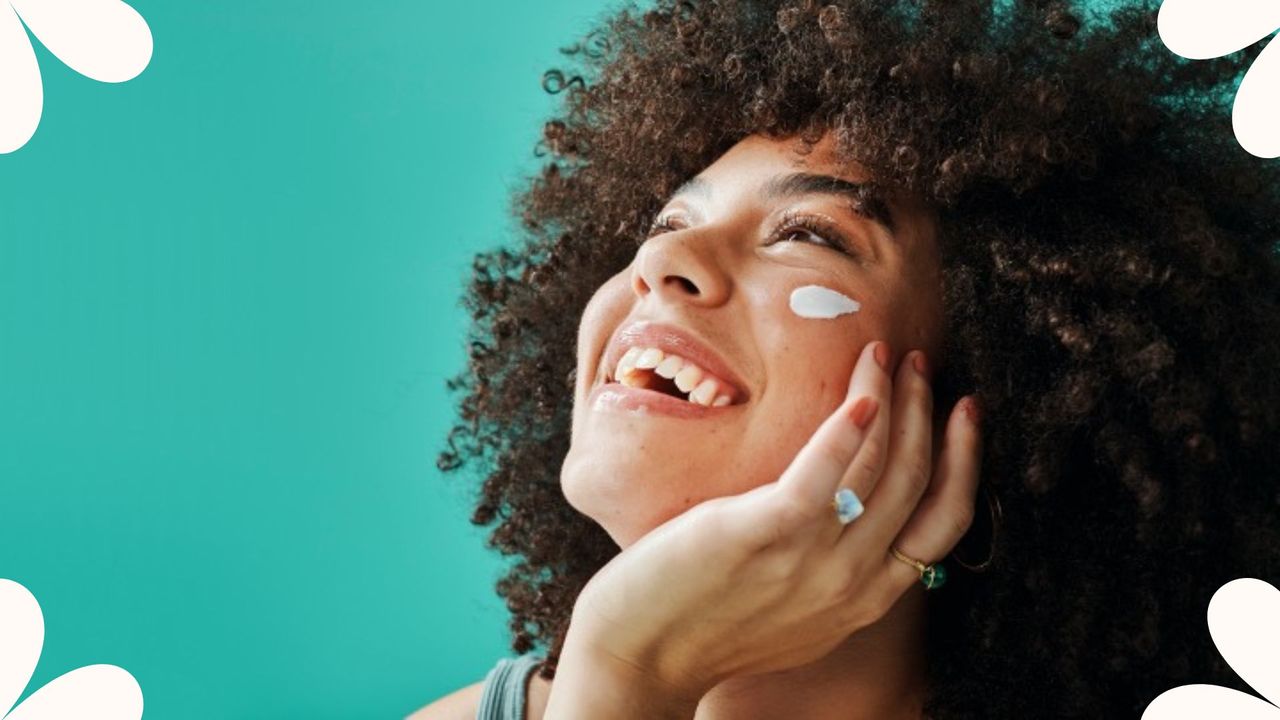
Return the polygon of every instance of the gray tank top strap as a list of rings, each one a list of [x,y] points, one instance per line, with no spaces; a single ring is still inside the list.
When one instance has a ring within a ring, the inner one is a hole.
[[[537,669],[538,665],[544,658],[529,653],[515,658],[503,658],[490,670],[485,679],[481,698],[477,710],[476,720],[525,720],[526,688],[528,677]]]

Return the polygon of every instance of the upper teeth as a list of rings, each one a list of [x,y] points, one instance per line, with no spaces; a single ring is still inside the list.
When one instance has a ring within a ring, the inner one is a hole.
[[[726,386],[723,393],[718,393],[722,385],[704,370],[691,361],[674,354],[666,353],[660,349],[632,346],[618,361],[614,376],[620,382],[628,386],[643,387],[645,383],[643,375],[631,371],[649,369],[661,377],[672,379],[682,392],[688,393],[690,401],[706,406],[718,407],[731,404],[733,389]]]

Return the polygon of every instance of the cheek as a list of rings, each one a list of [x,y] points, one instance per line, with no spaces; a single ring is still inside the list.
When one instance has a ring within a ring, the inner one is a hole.
[[[796,285],[762,298],[757,333],[764,351],[768,393],[777,401],[794,407],[787,415],[792,416],[816,405],[825,406],[830,398],[841,398],[846,390],[852,370],[865,343],[879,336],[886,329],[882,304],[873,296],[816,283]]]
[[[871,294],[840,293],[815,290],[793,302],[794,294],[784,293],[774,296],[769,304],[760,307],[761,320],[756,329],[760,347],[765,349],[764,361],[766,384],[754,423],[759,423],[761,433],[756,439],[762,466],[776,467],[778,460],[774,455],[793,457],[817,428],[845,400],[854,368],[865,345],[874,340],[889,337],[890,318],[883,303]],[[795,312],[792,305],[799,305],[802,313]],[[775,448],[767,448],[769,437]]]
[[[612,331],[622,323],[630,310],[634,296],[630,290],[629,269],[617,274],[604,283],[593,295],[585,307],[579,325],[577,337],[577,361],[579,380],[587,380],[589,387],[591,369],[599,359]]]
[[[845,315],[860,312],[861,303],[838,290],[821,285],[811,285],[794,288],[789,295],[789,309],[798,317],[806,319],[833,319]]]

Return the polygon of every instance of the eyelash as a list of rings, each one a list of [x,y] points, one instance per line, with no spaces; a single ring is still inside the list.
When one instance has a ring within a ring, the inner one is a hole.
[[[822,243],[818,244],[851,256],[856,256],[852,245],[834,225],[822,217],[788,210],[769,234],[769,244],[774,244],[794,231],[802,230],[822,239]],[[659,217],[652,225],[646,235],[646,239],[653,237],[661,231],[668,231],[676,229],[670,223],[671,217]]]

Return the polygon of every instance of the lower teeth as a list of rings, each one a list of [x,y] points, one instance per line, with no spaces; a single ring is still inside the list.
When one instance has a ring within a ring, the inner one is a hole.
[[[624,385],[655,391],[694,404],[703,405],[692,400],[688,393],[679,390],[678,386],[671,380],[658,376],[650,370],[633,370],[624,373],[617,381]],[[660,386],[668,386],[664,389]]]

